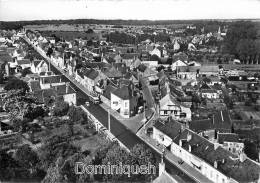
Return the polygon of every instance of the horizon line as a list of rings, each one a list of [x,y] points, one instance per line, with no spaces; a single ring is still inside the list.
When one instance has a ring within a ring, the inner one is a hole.
[[[10,20],[8,21],[4,20],[0,20],[0,22],[22,22],[39,21],[62,21],[79,20],[89,20],[106,21],[147,21],[151,22],[164,21],[217,21],[223,21],[246,20],[259,20],[260,22],[260,18],[209,18],[191,19],[159,19],[155,20],[143,19],[108,19],[90,18],[76,18],[72,19],[40,19],[22,20]]]

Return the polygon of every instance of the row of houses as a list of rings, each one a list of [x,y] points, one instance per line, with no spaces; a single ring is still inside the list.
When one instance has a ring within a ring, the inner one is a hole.
[[[158,143],[162,144],[172,153],[179,158],[181,163],[183,161],[198,171],[209,179],[214,182],[226,183],[233,182],[256,182],[260,180],[260,164],[251,160],[244,154],[243,150],[237,150],[238,153],[236,154],[232,152],[232,148],[235,148],[240,145],[235,135],[230,136],[228,133],[222,133],[218,134],[218,141],[213,142],[206,138],[185,127],[184,125],[176,121],[170,120],[166,121],[158,120],[153,127],[153,133],[152,138],[156,140]]]

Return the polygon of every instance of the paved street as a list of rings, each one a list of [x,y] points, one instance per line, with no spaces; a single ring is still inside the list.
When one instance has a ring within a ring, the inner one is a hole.
[[[130,149],[135,146],[133,145],[140,144],[146,144],[147,146],[147,142],[140,138],[131,130],[125,126],[125,124],[115,118],[114,116],[110,115],[110,117],[111,133],[128,148]],[[89,106],[84,105],[84,107],[90,111],[105,127],[108,127],[108,112],[102,106],[93,104],[92,105],[91,101]],[[89,101],[89,100],[86,89],[82,86],[77,83],[74,79],[66,75],[63,70],[52,64],[52,71],[57,74],[65,74],[66,77],[76,89],[77,91],[77,97],[81,97],[86,100]],[[166,165],[166,168],[167,172],[168,172],[180,182],[193,182],[195,181],[181,171],[174,165],[167,160],[165,161]],[[161,153],[153,148],[150,149],[155,153],[156,157],[156,158],[160,159],[161,155]],[[151,101],[147,104],[152,106],[150,107],[153,107],[153,101]],[[145,90],[148,94],[149,96],[150,91],[151,90]],[[45,57],[47,61],[50,61],[50,59]],[[38,51],[40,54],[44,56],[43,54]]]

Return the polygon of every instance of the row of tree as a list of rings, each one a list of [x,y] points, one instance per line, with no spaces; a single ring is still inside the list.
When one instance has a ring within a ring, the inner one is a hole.
[[[229,27],[225,41],[224,48],[223,47],[221,51],[229,53],[234,55],[244,63],[257,63],[260,58],[260,41],[258,38],[257,26],[256,23],[251,22],[247,21],[238,21],[240,22],[235,22]]]

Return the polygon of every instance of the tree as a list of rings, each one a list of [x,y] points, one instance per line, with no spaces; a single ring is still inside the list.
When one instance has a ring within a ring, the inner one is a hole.
[[[59,157],[66,158],[78,152],[79,150],[78,148],[71,143],[69,138],[66,136],[59,136],[55,135],[48,138],[44,141],[40,151],[40,158],[43,169],[47,170],[47,169],[55,163]]]
[[[36,172],[37,166],[38,162],[39,164],[39,159],[37,153],[31,149],[31,147],[27,144],[24,145],[18,148],[15,154],[15,158],[20,165],[20,166],[25,168],[29,170],[31,174],[35,172]]]
[[[0,84],[3,84],[4,82],[4,71],[0,69]]]
[[[24,77],[28,74],[32,74],[31,69],[30,68],[27,68],[23,69],[21,73],[22,75],[22,77]]]
[[[146,147],[142,144],[136,144],[131,150],[132,163],[135,164],[140,165],[138,166],[145,165],[157,165],[156,159],[155,156],[151,151],[151,150]],[[156,176],[156,172],[151,172],[152,174],[148,175],[150,174],[141,175],[143,174],[136,175],[135,179],[138,180],[148,181],[155,178]],[[153,169],[156,170],[157,168]]]
[[[54,107],[54,111],[53,111],[55,116],[62,116],[66,115],[69,109],[69,104],[62,99],[56,99]]]
[[[137,166],[141,167],[141,165],[145,166],[152,165],[156,166],[156,160],[154,154],[147,148],[143,145],[139,144],[135,145],[129,152],[124,149],[117,144],[113,144],[113,145],[109,147],[106,153],[106,155],[102,160],[102,164],[105,165],[109,163],[112,165],[119,165],[121,162],[124,166],[125,165],[133,166],[135,171],[137,171]],[[143,174],[135,174],[132,172],[129,178],[129,174],[119,175],[106,175],[103,177],[105,180],[118,181],[127,181],[131,182],[140,181],[146,182],[151,180],[151,178],[155,178],[156,176],[156,168],[154,168],[154,172],[150,172],[153,174],[148,174],[144,176]],[[155,176],[153,177],[150,176]]]
[[[20,90],[24,93],[23,94],[28,91],[29,91],[29,87],[26,82],[23,81],[19,79],[15,78],[9,80],[4,88],[4,89],[8,91],[11,90]]]
[[[20,90],[10,90],[7,92],[7,96],[6,96],[3,101],[4,103],[4,107],[3,105],[4,110],[8,112],[11,119],[12,120],[17,119],[15,118],[23,120],[26,115],[33,109],[37,107],[37,103],[36,98],[29,93],[24,93],[23,89]]]

